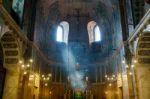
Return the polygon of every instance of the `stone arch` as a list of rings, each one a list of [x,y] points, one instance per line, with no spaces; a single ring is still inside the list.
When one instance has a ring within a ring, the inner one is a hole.
[[[150,32],[143,32],[139,39],[137,47],[137,54],[136,52],[137,56],[136,54],[138,61],[139,64],[143,64],[147,65],[145,64],[149,65],[150,63]]]
[[[3,59],[4,63],[3,61],[4,65],[3,64],[4,68],[14,70],[18,69],[17,68],[18,63],[20,56],[20,50],[19,43],[17,39],[17,37],[15,37],[15,34],[10,32],[6,32],[2,37],[1,40],[0,40],[3,52],[4,60]]]
[[[19,93],[18,95],[19,89],[19,80],[20,74],[18,62],[20,58],[20,50],[21,52],[19,45],[18,39],[16,35],[14,34],[16,33],[10,32],[5,32],[0,39],[0,44],[2,48],[3,58],[3,67],[6,69],[5,84],[1,86],[4,86],[3,91],[2,99],[9,99],[13,97],[14,99],[18,99]]]
[[[138,97],[138,99],[149,99],[150,95],[149,93],[150,91],[150,84],[149,86],[150,80],[150,32],[148,31],[146,31],[142,33],[141,34],[139,38],[136,50],[136,58],[138,61],[136,64],[135,73],[137,85]]]

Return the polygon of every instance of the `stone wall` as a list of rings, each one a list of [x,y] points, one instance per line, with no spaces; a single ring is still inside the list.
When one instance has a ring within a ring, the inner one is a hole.
[[[19,72],[17,71],[14,72],[14,71],[7,70],[6,73],[5,83],[3,97],[2,99],[18,99],[18,90],[19,86],[18,88],[19,82]]]
[[[141,99],[149,99],[150,97],[150,32],[146,32],[142,33],[142,34],[139,39],[137,51],[137,56],[138,64],[137,62],[135,70],[136,74],[136,80],[137,84],[138,98]]]

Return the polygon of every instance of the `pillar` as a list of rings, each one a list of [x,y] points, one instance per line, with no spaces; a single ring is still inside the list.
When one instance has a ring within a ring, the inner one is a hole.
[[[137,50],[137,59],[138,63],[135,66],[136,81],[137,85],[138,99],[150,99],[150,32],[146,32],[142,33],[142,34],[139,39]]]
[[[136,69],[136,76],[137,80],[138,94],[139,99],[149,99],[150,97],[150,67],[148,66],[147,66],[141,65],[143,66],[138,66]]]
[[[16,70],[16,71],[7,70],[6,72],[5,85],[4,86],[3,99],[18,99],[18,95],[19,83],[19,71]]]

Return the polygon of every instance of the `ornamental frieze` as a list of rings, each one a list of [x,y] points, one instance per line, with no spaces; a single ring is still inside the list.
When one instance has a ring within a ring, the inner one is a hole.
[[[138,53],[138,55],[143,56],[150,56],[150,50],[139,50]]]
[[[139,48],[150,48],[150,43],[140,43],[139,46]]]
[[[139,58],[138,61],[140,64],[150,64],[150,58]]]

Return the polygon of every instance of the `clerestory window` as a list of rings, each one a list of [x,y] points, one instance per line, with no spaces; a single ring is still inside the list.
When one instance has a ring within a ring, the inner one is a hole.
[[[69,23],[65,21],[64,21],[60,22],[60,23],[57,28],[56,39],[57,42],[63,42],[67,44],[68,42],[69,28]]]

